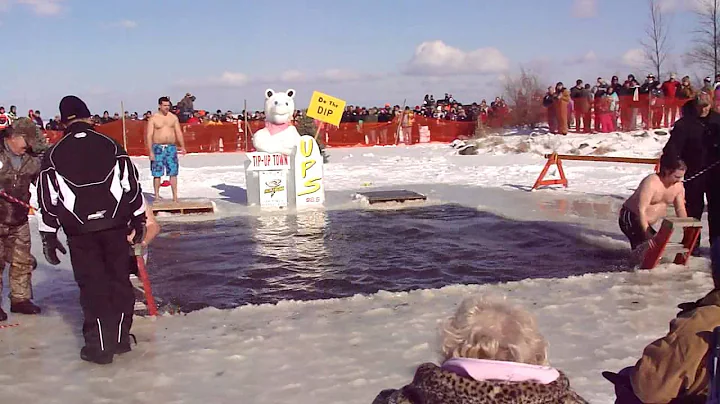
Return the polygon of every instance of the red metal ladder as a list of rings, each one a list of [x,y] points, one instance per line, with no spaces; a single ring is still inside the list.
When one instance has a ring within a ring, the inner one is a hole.
[[[660,230],[653,238],[654,245],[645,252],[643,260],[640,269],[651,269],[657,266],[663,256],[675,254],[674,263],[680,265],[686,265],[695,247],[702,228],[702,222],[694,218],[684,218],[670,217],[663,220]],[[684,232],[682,241],[679,243],[671,243],[670,239],[676,227],[682,227]]]

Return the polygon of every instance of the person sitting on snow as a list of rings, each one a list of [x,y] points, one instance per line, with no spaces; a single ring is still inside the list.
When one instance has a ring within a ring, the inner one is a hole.
[[[667,152],[660,158],[660,173],[652,174],[643,179],[639,186],[630,198],[625,201],[620,211],[618,221],[620,229],[630,241],[631,249],[635,251],[639,247],[645,248],[649,246],[656,233],[652,226],[666,216],[667,208],[671,202],[674,206],[677,216],[683,218],[687,217],[685,202],[685,190],[682,182],[687,168],[686,164],[677,156]]]
[[[706,403],[709,386],[708,364],[707,357],[714,327],[720,326],[720,289],[715,289],[695,303],[684,303],[678,306],[683,310],[670,323],[670,330],[666,336],[653,342],[644,349],[642,356],[634,366],[625,368],[618,373],[603,372],[603,376],[615,385],[616,404],[673,403]]]
[[[442,366],[431,363],[422,364],[417,370],[413,382],[399,389],[382,390],[372,404],[394,404],[489,403],[522,402],[542,404],[563,404],[586,403],[584,399],[571,390],[567,377],[561,372],[548,366],[547,351],[547,342],[539,331],[534,317],[522,308],[514,307],[503,301],[495,301],[478,296],[465,299],[452,317],[447,320],[442,328]]]

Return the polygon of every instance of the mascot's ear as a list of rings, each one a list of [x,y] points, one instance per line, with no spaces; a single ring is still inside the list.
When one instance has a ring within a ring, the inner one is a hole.
[[[289,96],[287,97],[293,98],[295,94],[295,90],[293,89],[288,89],[286,92],[286,94]]]
[[[265,92],[266,99],[267,99],[271,98],[274,94],[275,93],[274,90],[270,89],[267,89]]]

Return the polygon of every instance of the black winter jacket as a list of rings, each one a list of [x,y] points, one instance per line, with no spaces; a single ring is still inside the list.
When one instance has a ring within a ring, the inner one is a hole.
[[[39,231],[44,232],[56,232],[61,226],[68,236],[90,233],[115,228],[127,227],[131,219],[145,214],[145,204],[138,178],[138,171],[121,145],[109,137],[94,130],[92,126],[84,122],[77,122],[67,127],[64,137],[44,155],[38,186],[39,220]]]

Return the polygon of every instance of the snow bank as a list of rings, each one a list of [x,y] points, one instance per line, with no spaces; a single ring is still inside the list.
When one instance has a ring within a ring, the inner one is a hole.
[[[664,130],[586,134],[570,133],[565,136],[551,134],[541,131],[530,132],[524,131],[514,131],[499,135],[492,135],[472,141],[478,146],[479,153],[501,155],[528,153],[542,155],[551,153],[581,155],[595,155],[651,158],[658,157],[669,136],[668,131]]]

